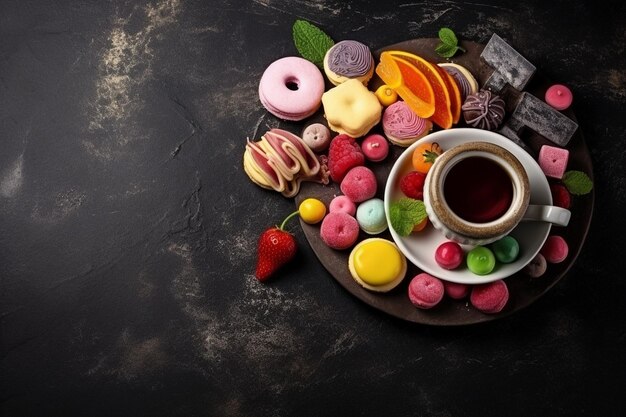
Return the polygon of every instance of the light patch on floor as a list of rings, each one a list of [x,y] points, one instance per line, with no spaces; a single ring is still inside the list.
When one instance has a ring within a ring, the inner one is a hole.
[[[31,212],[31,219],[36,222],[42,224],[53,225],[62,221],[80,208],[88,197],[83,193],[74,189],[69,190],[58,192],[55,196],[53,201],[38,201],[35,205]]]
[[[152,69],[154,58],[151,42],[164,36],[163,29],[174,23],[181,11],[181,0],[164,0],[145,7],[141,12],[144,16],[145,25],[143,29],[133,33],[128,31],[128,19],[117,17],[107,38],[108,47],[101,54],[98,70],[100,74],[95,84],[95,97],[86,108],[89,113],[88,132],[104,134],[104,139],[95,140],[83,140],[83,148],[95,158],[106,161],[114,158],[117,150],[138,139],[145,138],[133,123],[134,116],[145,107],[145,99],[141,94],[140,88],[148,81],[152,79]]]
[[[23,166],[24,162],[23,153],[16,158],[16,160],[5,169],[0,180],[0,195],[6,198],[10,198],[16,195],[20,189],[23,183]]]

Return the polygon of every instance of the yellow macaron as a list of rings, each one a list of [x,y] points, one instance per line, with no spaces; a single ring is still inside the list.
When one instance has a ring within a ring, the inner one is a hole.
[[[362,241],[355,246],[350,254],[348,264],[350,272],[353,278],[360,285],[369,290],[377,292],[387,292],[393,289],[404,279],[407,269],[407,262],[405,257],[394,243],[388,240],[380,238],[370,238]]]

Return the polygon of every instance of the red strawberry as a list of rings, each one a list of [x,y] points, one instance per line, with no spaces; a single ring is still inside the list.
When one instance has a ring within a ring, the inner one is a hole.
[[[413,171],[401,177],[400,184],[400,189],[406,196],[410,198],[422,200],[423,198],[423,191],[426,175],[426,174],[417,171]]]
[[[297,250],[296,242],[293,235],[278,227],[273,227],[264,231],[259,239],[258,244],[256,273],[255,274],[257,279],[262,282],[266,280],[277,270],[293,258]]]
[[[365,158],[360,147],[355,139],[345,134],[341,134],[332,139],[330,146],[328,157],[328,166],[332,180],[338,183],[340,183],[348,171],[352,168],[366,164],[365,163]]]
[[[562,184],[552,183],[554,184],[550,184],[550,188],[553,200],[553,204],[562,208],[569,209],[571,204],[571,197],[569,192],[566,187]]]

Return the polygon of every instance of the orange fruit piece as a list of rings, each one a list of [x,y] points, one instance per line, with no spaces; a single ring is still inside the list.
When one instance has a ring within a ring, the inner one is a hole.
[[[460,90],[457,83],[451,75],[446,71],[437,65],[433,66],[438,69],[447,86],[450,96],[451,105],[450,107],[453,118],[453,124],[457,124],[460,119],[462,102],[461,101],[461,95]]]
[[[376,68],[376,73],[388,87],[392,88],[418,116],[425,118],[430,118],[435,112],[435,97],[434,92],[430,83],[425,75],[411,64],[403,60],[398,60],[391,57],[387,52],[383,52],[380,57],[380,61]]]
[[[426,79],[430,82],[435,96],[435,111],[430,119],[442,128],[447,129],[451,127],[454,121],[454,116],[452,112],[452,100],[450,96],[450,91],[448,87],[448,78],[439,73],[440,69],[437,65],[431,63],[419,56],[408,52],[400,51],[386,51],[395,60],[401,59],[411,64],[425,75]],[[460,114],[460,105],[459,107],[459,116]]]
[[[435,111],[435,98],[433,89],[430,83],[426,77],[422,72],[406,61],[401,59],[396,59],[395,61],[399,68],[403,78],[405,86],[417,97],[429,104],[428,109],[432,107],[432,111],[428,110],[432,115]],[[431,116],[419,116],[426,118]]]
[[[430,169],[435,161],[443,152],[442,147],[436,142],[431,143],[425,143],[421,144],[415,148],[412,157],[412,165],[415,170],[424,174],[427,174]]]
[[[412,230],[412,232],[419,232],[423,230],[424,230],[428,223],[428,217],[425,217],[420,223],[416,224]]]

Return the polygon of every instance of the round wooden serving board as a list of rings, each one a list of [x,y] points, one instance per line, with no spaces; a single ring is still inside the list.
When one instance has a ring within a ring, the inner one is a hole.
[[[510,291],[510,299],[503,311],[492,315],[482,313],[471,306],[468,299],[458,301],[445,297],[440,304],[429,310],[421,310],[411,304],[407,295],[407,286],[413,276],[421,271],[415,266],[410,264],[406,277],[400,285],[389,293],[381,294],[368,291],[357,284],[350,275],[348,265],[349,250],[339,251],[329,248],[320,238],[319,225],[311,225],[301,222],[306,237],[316,255],[335,280],[351,294],[372,307],[396,317],[416,323],[445,326],[465,325],[489,321],[507,316],[529,305],[543,295],[563,277],[574,263],[584,243],[592,217],[594,196],[593,192],[584,196],[573,196],[571,209],[572,215],[570,223],[567,227],[553,227],[551,233],[563,236],[569,244],[569,257],[561,264],[549,264],[547,271],[542,277],[533,279],[519,272],[505,279]],[[463,65],[473,74],[482,86],[493,70],[479,58],[485,45],[464,41],[460,44],[467,52],[459,54],[449,61]],[[566,148],[571,152],[567,170],[582,170],[592,177],[592,165],[589,152],[579,128]],[[416,39],[388,46],[375,53],[376,62],[380,53],[385,50],[402,50],[417,54],[433,62],[446,62],[434,53],[439,39]],[[314,197],[323,201],[327,206],[334,197],[341,194],[338,184],[332,183],[326,186],[315,183],[304,183],[295,200],[297,206],[305,198]],[[378,197],[382,199],[388,174],[395,161],[405,148],[391,146],[391,152],[384,162],[366,164],[376,173],[378,181]],[[541,99],[550,83],[538,71],[525,90]],[[523,133],[523,138],[536,154],[541,146],[551,142],[529,131]],[[520,93],[508,87],[502,95],[507,103],[507,111],[512,111]],[[382,82],[375,76],[368,86],[374,91]],[[391,240],[391,234],[387,231],[378,236]],[[565,114],[576,121],[573,111],[567,110]],[[362,232],[358,240],[371,237]],[[383,134],[380,125],[372,131]],[[318,115],[317,120],[310,121],[323,121],[322,115]],[[457,127],[466,127],[462,121]]]

